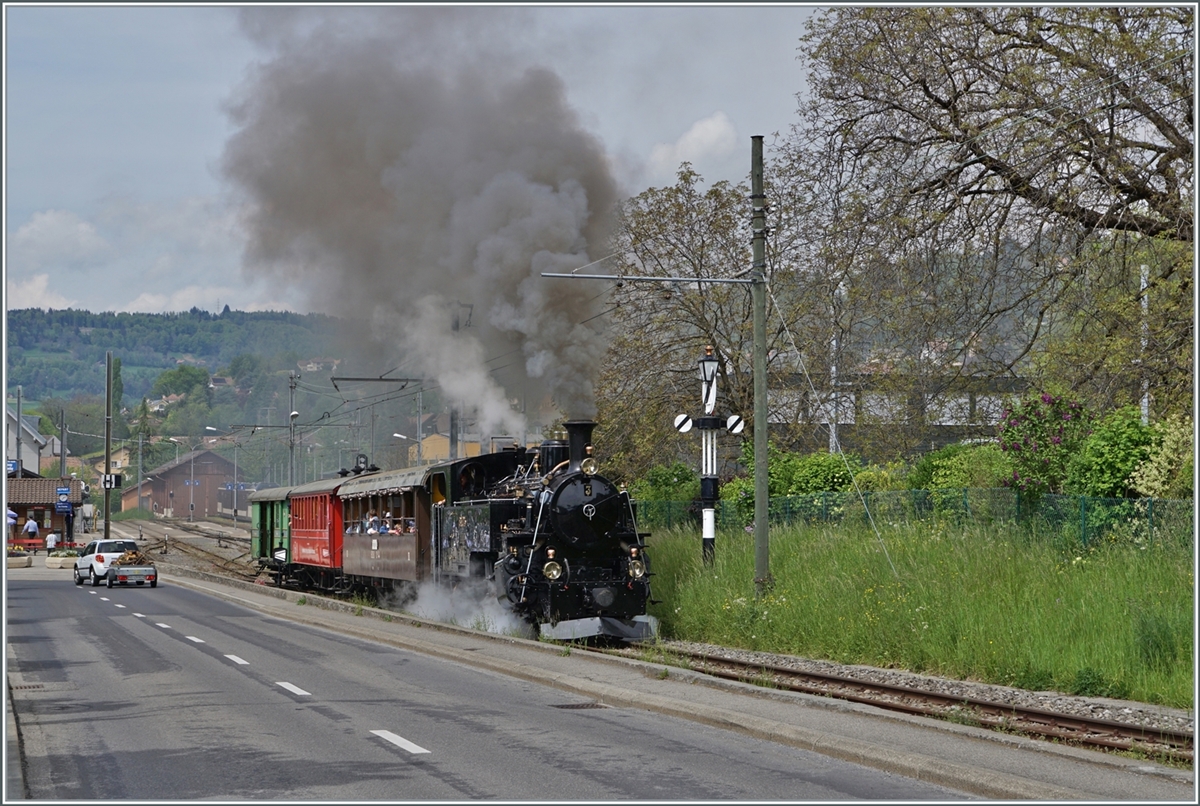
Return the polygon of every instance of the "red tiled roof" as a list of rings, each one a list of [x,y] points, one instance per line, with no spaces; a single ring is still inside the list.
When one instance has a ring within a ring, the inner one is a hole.
[[[10,508],[15,505],[52,504],[57,501],[57,487],[70,487],[69,502],[77,506],[81,504],[83,499],[82,482],[75,478],[9,478],[7,482],[7,504]]]

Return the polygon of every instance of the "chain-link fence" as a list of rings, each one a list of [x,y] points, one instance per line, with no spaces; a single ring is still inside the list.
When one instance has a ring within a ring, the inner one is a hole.
[[[1170,540],[1192,542],[1194,531],[1194,502],[1190,500],[1106,498],[1071,495],[1032,494],[1009,488],[947,490],[910,490],[871,492],[827,492],[772,498],[768,506],[769,520],[773,527],[820,523],[874,524],[880,528],[941,519],[962,525],[1012,524],[1032,534],[1046,534],[1088,545],[1105,540],[1131,542]],[[639,528],[647,528],[700,527],[700,502],[642,501],[638,503]],[[752,501],[720,500],[717,504],[718,524],[728,527],[749,526],[753,515]]]

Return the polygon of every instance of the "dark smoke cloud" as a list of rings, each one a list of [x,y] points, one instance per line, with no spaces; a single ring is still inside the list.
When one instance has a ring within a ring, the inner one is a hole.
[[[559,77],[505,49],[521,40],[521,10],[412,8],[309,13],[302,9],[257,9],[243,15],[243,28],[269,52],[228,107],[237,130],[226,146],[222,170],[245,197],[246,269],[306,290],[313,309],[350,318],[391,358],[409,361],[405,370],[436,379],[446,393],[476,411],[483,433],[519,433],[523,425],[508,401],[524,397],[532,408],[547,393],[569,417],[593,415],[591,378],[605,347],[596,329],[597,288],[591,283],[541,278],[543,271],[569,271],[601,257],[606,221],[617,194],[603,149],[568,106]],[[450,329],[458,304],[473,305],[470,329]]]

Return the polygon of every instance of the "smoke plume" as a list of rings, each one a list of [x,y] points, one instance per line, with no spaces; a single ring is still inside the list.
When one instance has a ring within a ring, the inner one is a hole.
[[[360,9],[343,12],[262,8],[243,14],[243,29],[268,52],[227,107],[237,130],[227,144],[221,168],[243,197],[247,269],[304,291],[313,309],[351,319],[363,337],[381,348],[378,359],[406,361],[406,375],[417,371],[477,415],[483,433],[518,433],[523,424],[511,401],[525,399],[531,412],[547,393],[568,416],[593,416],[592,377],[606,346],[598,329],[597,288],[587,282],[541,278],[542,271],[570,271],[599,258],[616,191],[601,144],[581,126],[556,75],[504,47],[520,41],[520,10],[412,8]]]

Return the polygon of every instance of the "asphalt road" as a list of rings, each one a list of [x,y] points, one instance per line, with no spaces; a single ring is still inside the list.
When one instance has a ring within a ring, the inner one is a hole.
[[[514,800],[945,800],[971,797],[961,792],[713,726],[568,692],[555,687],[265,614],[165,579],[157,589],[75,587],[68,572],[30,569],[8,577],[6,668],[23,745],[25,792],[7,792],[7,798],[63,799]]]

